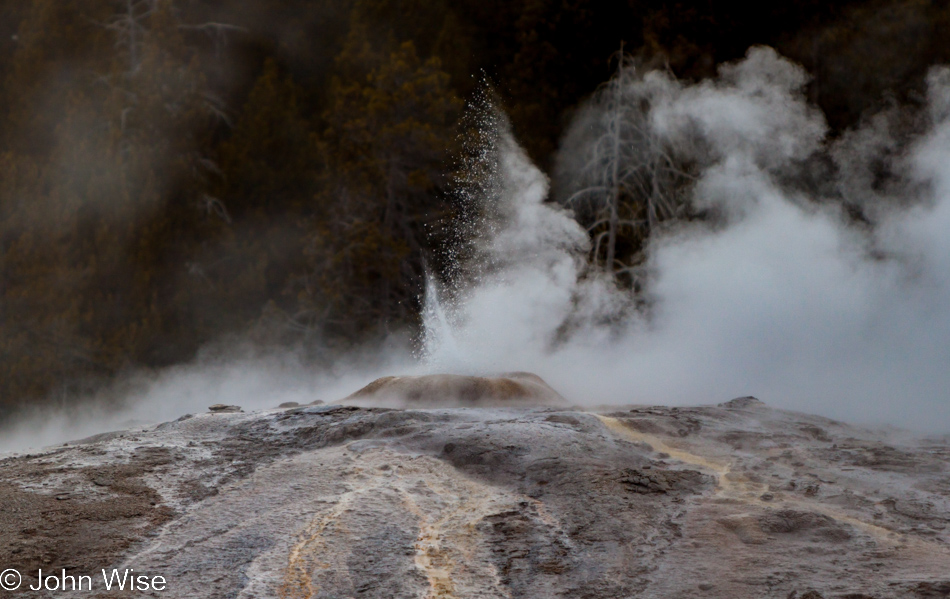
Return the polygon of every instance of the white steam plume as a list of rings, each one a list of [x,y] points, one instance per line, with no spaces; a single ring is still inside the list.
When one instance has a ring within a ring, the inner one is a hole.
[[[483,241],[492,266],[447,309],[452,326],[452,357],[435,343],[429,350],[433,368],[471,371],[532,370],[577,403],[705,403],[751,394],[777,406],[852,420],[950,431],[950,193],[950,77],[945,70],[935,70],[928,81],[932,128],[906,151],[907,198],[892,203],[914,208],[885,210],[872,234],[849,226],[837,203],[807,196],[786,181],[811,154],[827,151],[824,119],[804,98],[805,71],[766,48],[755,48],[742,62],[724,67],[718,79],[688,86],[658,72],[638,78],[639,96],[650,98],[648,120],[652,133],[670,141],[701,139],[703,168],[690,199],[697,208],[713,208],[725,219],[722,226],[693,225],[653,237],[648,250],[650,318],[629,310],[630,297],[584,269],[585,233],[563,209],[545,202],[548,179],[529,162],[506,129],[498,135],[497,192],[487,200],[508,216]],[[863,150],[852,148],[852,162]]]
[[[417,364],[402,339],[318,371],[292,357],[207,360],[129,381],[111,392],[129,401],[108,403],[94,414],[85,405],[79,414],[46,410],[0,433],[0,451],[39,446],[145,422],[169,420],[215,403],[239,404],[247,410],[269,408],[286,401],[338,400],[378,376],[433,371],[481,374],[517,370],[535,371],[571,400],[583,405],[643,403],[701,404],[752,394],[776,406],[858,421],[950,432],[950,70],[934,69],[929,78],[929,129],[899,154],[905,180],[898,191],[873,190],[868,183],[876,153],[899,146],[878,119],[831,145],[825,138],[824,117],[803,98],[804,71],[767,49],[753,49],[746,60],[723,68],[719,79],[688,86],[660,72],[635,79],[632,97],[649,99],[646,121],[654,137],[688,147],[702,168],[690,201],[723,216],[721,226],[687,225],[652,237],[648,250],[650,317],[634,311],[631,296],[588,267],[588,235],[566,210],[547,201],[549,182],[514,141],[503,117],[493,118],[492,183],[484,186],[484,235],[475,242],[476,263],[468,269],[470,285],[443,295],[430,282],[425,314],[425,365]],[[870,204],[876,225],[870,233],[848,224],[837,202],[807,195],[793,180],[806,158],[817,153],[829,154],[842,170],[834,182],[849,202]]]

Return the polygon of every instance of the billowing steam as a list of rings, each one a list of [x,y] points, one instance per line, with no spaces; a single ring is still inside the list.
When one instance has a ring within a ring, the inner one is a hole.
[[[536,372],[578,403],[705,403],[753,393],[773,405],[848,419],[945,430],[950,427],[950,171],[950,88],[947,71],[935,70],[929,79],[930,127],[904,153],[905,182],[890,205],[877,211],[878,225],[872,229],[850,225],[839,202],[808,195],[808,185],[798,183],[809,157],[825,151],[848,157],[835,183],[851,189],[884,144],[877,136],[855,134],[828,150],[822,114],[808,105],[802,92],[806,79],[803,69],[760,47],[740,63],[722,68],[720,79],[689,86],[655,71],[633,81],[635,98],[649,101],[645,120],[651,135],[688,148],[702,166],[689,201],[718,215],[715,224],[686,225],[651,238],[646,266],[651,311],[631,311],[629,296],[586,267],[586,234],[562,208],[545,202],[548,178],[531,164],[506,131],[499,136],[496,194],[490,199],[508,218],[482,241],[490,272],[457,296],[464,298],[446,309],[452,343],[431,343],[429,354],[434,368],[476,372],[521,369]]]
[[[572,402],[582,405],[646,403],[703,404],[752,394],[772,405],[855,421],[948,431],[950,421],[950,70],[935,68],[929,77],[927,127],[909,142],[892,137],[882,117],[832,143],[827,140],[823,115],[805,101],[805,71],[766,48],[757,48],[738,64],[724,66],[718,79],[689,85],[658,71],[629,79],[627,95],[641,107],[641,137],[678,149],[697,167],[688,202],[712,217],[652,233],[643,270],[648,310],[634,305],[633,296],[589,263],[590,237],[568,210],[549,200],[549,181],[515,142],[503,117],[493,118],[492,146],[484,154],[492,180],[482,189],[471,263],[462,265],[456,287],[441,291],[432,278],[426,300],[423,360],[419,363],[401,342],[342,362],[331,372],[313,372],[292,360],[231,362],[183,367],[132,386],[130,410],[110,410],[63,430],[68,419],[47,415],[3,440],[1,449],[59,441],[141,420],[162,421],[218,403],[239,404],[248,409],[272,407],[283,401],[338,400],[379,375],[426,372],[477,374],[518,370],[535,371]],[[562,149],[561,169],[582,179],[584,145],[596,132],[597,106],[592,104],[579,118]],[[897,182],[885,187],[873,185],[873,172],[886,153]],[[856,222],[843,209],[844,201],[861,206],[870,218]]]

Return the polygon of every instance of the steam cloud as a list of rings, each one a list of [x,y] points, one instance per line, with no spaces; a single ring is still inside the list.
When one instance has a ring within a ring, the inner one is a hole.
[[[664,73],[650,72],[635,80],[637,97],[650,99],[646,120],[652,134],[675,143],[690,144],[703,166],[690,201],[723,216],[717,226],[686,224],[651,238],[646,267],[651,311],[633,311],[631,297],[587,265],[588,235],[569,212],[548,200],[549,181],[518,145],[502,117],[494,119],[493,180],[482,200],[493,217],[475,242],[477,261],[470,285],[447,294],[430,281],[425,314],[424,361],[417,361],[401,341],[339,363],[332,371],[313,372],[292,360],[245,360],[181,367],[132,385],[132,406],[120,412],[109,409],[84,420],[46,414],[0,440],[0,449],[35,446],[145,421],[168,420],[215,403],[239,404],[248,409],[273,407],[283,401],[336,400],[380,375],[444,372],[478,374],[527,369],[540,375],[570,400],[581,405],[646,403],[703,404],[752,394],[776,407],[805,411],[856,422],[896,425],[941,432],[950,430],[950,79],[950,70],[935,67],[928,78],[928,129],[902,148],[898,166],[906,175],[902,185],[884,195],[868,183],[872,163],[897,145],[876,119],[834,143],[827,141],[823,116],[804,99],[805,71],[766,48],[755,48],[743,61],[723,67],[717,80],[685,85]],[[850,224],[839,202],[809,195],[808,186],[796,184],[809,157],[821,154],[835,160],[839,168],[829,186],[875,215],[874,228]]]
[[[950,73],[936,68],[928,80],[930,128],[905,150],[907,181],[890,205],[912,208],[880,210],[878,225],[870,232],[848,224],[839,203],[806,196],[803,187],[788,182],[789,173],[801,172],[803,161],[818,152],[836,152],[842,169],[837,183],[852,192],[883,144],[878,136],[854,134],[833,148],[826,142],[823,116],[804,99],[805,71],[766,48],[755,48],[740,63],[724,66],[718,79],[688,86],[656,71],[637,80],[638,96],[651,99],[647,121],[653,134],[673,141],[699,138],[705,164],[690,200],[698,207],[713,208],[723,215],[725,226],[691,225],[653,238],[647,251],[652,305],[649,318],[630,309],[627,295],[584,269],[585,233],[566,211],[545,202],[548,178],[531,164],[506,130],[499,136],[496,204],[510,217],[483,241],[492,273],[461,294],[462,300],[429,312],[429,361],[434,369],[477,372],[520,369],[536,372],[578,403],[708,403],[750,393],[776,406],[851,420],[946,431],[950,424],[950,223]]]

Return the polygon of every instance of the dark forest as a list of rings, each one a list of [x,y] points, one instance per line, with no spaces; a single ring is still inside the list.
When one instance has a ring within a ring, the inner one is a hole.
[[[948,3],[907,0],[830,2],[783,0],[769,3],[555,0],[320,0],[7,0],[0,10],[0,414],[40,401],[70,401],[126,372],[187,363],[208,345],[238,339],[261,348],[290,346],[316,362],[395,333],[414,334],[427,268],[442,276],[458,213],[456,172],[464,161],[467,105],[488,93],[510,119],[515,135],[535,162],[551,173],[572,116],[617,72],[618,62],[668,70],[686,81],[708,77],[755,45],[767,45],[808,69],[808,99],[824,111],[832,136],[840,135],[891,104],[920,104],[927,67],[950,60]],[[650,228],[620,233],[608,260],[634,263]],[[569,184],[554,178],[553,196],[566,195]],[[625,204],[633,213],[644,208],[631,196]],[[662,218],[703,218],[671,212]]]

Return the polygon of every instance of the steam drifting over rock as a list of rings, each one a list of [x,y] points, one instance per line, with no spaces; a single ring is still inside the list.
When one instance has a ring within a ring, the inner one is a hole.
[[[368,402],[399,405],[443,407],[462,406],[516,406],[539,405],[566,406],[567,401],[539,377],[530,373],[517,372],[501,374],[495,377],[482,377],[446,374],[413,376],[393,376],[380,378],[342,400],[347,403],[358,402]]]

